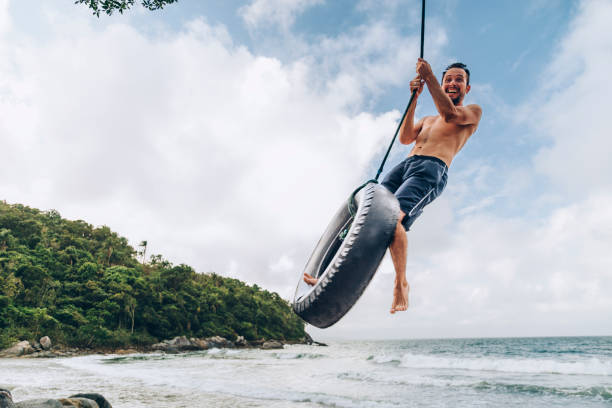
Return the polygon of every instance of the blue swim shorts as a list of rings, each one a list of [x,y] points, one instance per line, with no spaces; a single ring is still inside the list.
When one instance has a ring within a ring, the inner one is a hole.
[[[414,155],[408,157],[393,168],[386,176],[381,184],[393,193],[397,198],[400,204],[402,211],[406,214],[402,221],[404,228],[408,231],[413,222],[420,216],[425,206],[430,203],[442,192],[446,185],[448,168],[442,160],[431,156]]]

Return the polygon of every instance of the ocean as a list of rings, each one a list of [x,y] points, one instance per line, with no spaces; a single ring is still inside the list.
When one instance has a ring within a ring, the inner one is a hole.
[[[612,337],[557,337],[553,338],[508,338],[331,342],[328,347],[297,345],[290,345],[281,350],[219,349],[175,355],[149,354],[84,356],[56,359],[0,359],[0,386],[11,389],[15,401],[42,397],[57,398],[80,392],[98,392],[105,396],[115,408],[164,407],[356,407],[364,408],[403,407],[612,407]]]

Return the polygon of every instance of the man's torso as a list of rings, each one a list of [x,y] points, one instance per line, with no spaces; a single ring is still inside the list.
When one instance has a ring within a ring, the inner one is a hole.
[[[477,125],[473,124],[467,125],[457,125],[453,123],[445,122],[443,118],[439,115],[424,118],[423,126],[416,139],[415,144],[409,155],[423,155],[436,157],[444,161],[448,167],[455,156],[465,144],[470,136],[475,132]]]

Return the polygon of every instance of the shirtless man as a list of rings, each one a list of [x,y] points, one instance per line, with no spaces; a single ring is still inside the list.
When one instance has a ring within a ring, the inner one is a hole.
[[[406,277],[407,243],[407,232],[412,224],[422,212],[424,207],[435,199],[442,191],[446,185],[448,168],[456,155],[475,131],[481,118],[482,110],[478,105],[463,106],[463,99],[470,89],[469,80],[469,71],[464,64],[456,63],[449,65],[442,75],[442,85],[439,84],[428,62],[419,58],[416,65],[417,76],[410,83],[411,92],[417,92],[399,132],[399,142],[407,145],[415,143],[408,157],[390,171],[381,184],[394,193],[400,204],[400,216],[389,248],[396,273],[392,303],[390,312],[405,311],[408,307],[408,298],[409,286]],[[423,117],[415,125],[414,118],[417,99],[426,84],[440,115]],[[316,284],[317,279],[305,273],[304,281],[311,285]]]

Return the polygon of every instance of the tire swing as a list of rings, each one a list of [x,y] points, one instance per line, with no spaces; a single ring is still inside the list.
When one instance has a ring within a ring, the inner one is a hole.
[[[303,271],[317,279],[317,284],[310,286],[304,282],[301,274],[296,290],[292,306],[294,311],[306,322],[320,328],[326,328],[334,324],[344,316],[357,301],[375,274],[393,237],[394,232],[400,213],[399,203],[394,195],[384,187],[378,184],[378,180],[391,149],[407,113],[416,95],[417,91],[413,92],[384,158],[375,178],[358,187],[336,213],[317,244]],[[425,0],[422,0],[421,49],[420,55],[423,59],[424,37]]]
[[[302,280],[299,282],[293,306],[294,311],[305,321],[317,327],[326,328],[337,322],[357,301],[373,277],[391,241],[399,215],[399,203],[393,194],[384,187],[374,182],[369,182],[355,195],[356,213],[352,215],[348,205],[342,205],[321,237],[303,271],[318,279],[317,285],[309,286]],[[306,290],[303,295],[298,294]]]

